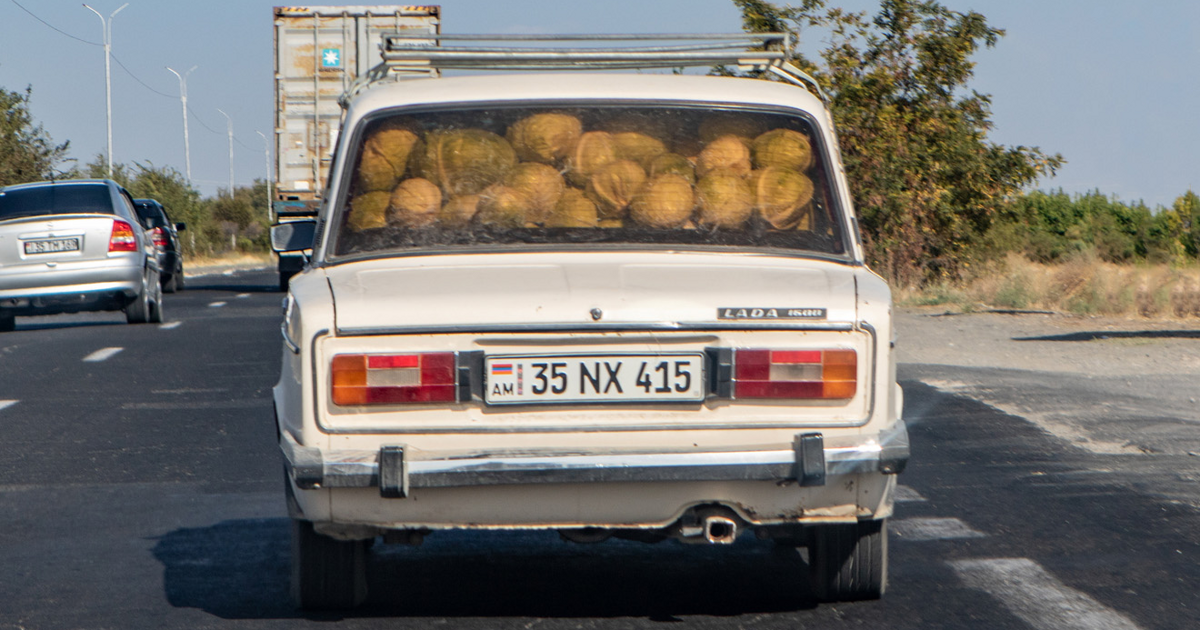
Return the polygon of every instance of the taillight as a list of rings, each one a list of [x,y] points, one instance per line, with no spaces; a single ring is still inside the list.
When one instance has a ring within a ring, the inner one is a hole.
[[[151,237],[153,245],[160,250],[165,250],[167,246],[167,237],[162,227],[156,227],[151,232]]]
[[[137,244],[132,225],[129,223],[115,218],[113,222],[108,251],[110,252],[133,252],[137,251]]]
[[[857,382],[857,356],[855,350],[770,350],[736,350],[734,357],[734,397],[740,399],[849,399],[855,395]]]
[[[355,354],[334,356],[331,364],[332,399],[334,404],[342,406],[382,404],[450,402],[457,400],[455,380],[455,353],[422,353],[397,355],[369,355]]]

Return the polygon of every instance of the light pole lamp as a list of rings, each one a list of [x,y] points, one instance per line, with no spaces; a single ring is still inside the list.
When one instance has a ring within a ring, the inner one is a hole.
[[[272,182],[273,178],[270,165],[270,143],[266,135],[259,131],[255,132],[262,137],[264,142],[264,150],[267,198],[268,221],[273,223],[272,194]]]
[[[111,180],[113,173],[112,148],[112,117],[111,94],[111,22],[115,15],[128,6],[127,2],[111,13],[107,21],[98,11],[86,4],[82,5],[93,12],[101,19],[103,32],[103,43],[105,54],[106,109],[107,145],[107,175]]]
[[[188,127],[187,92],[187,86],[186,81],[188,75],[198,67],[194,66],[182,74],[169,67],[165,68],[176,75],[179,80],[180,86],[180,93],[183,121],[183,134],[185,154],[185,173],[189,187],[192,186],[190,156],[190,149]]]
[[[227,120],[228,143],[229,159],[229,194],[232,199],[234,193],[234,180],[233,157],[233,135],[232,122],[230,116],[222,110],[218,108],[218,110]]]

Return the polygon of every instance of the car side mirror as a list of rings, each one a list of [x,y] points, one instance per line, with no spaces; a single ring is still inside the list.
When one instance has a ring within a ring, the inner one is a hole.
[[[177,231],[182,231],[186,230],[186,223],[184,222],[178,222],[174,224]]]
[[[316,220],[303,220],[277,224],[271,228],[271,235],[272,249],[276,252],[291,252],[311,249],[314,242],[316,225]]]

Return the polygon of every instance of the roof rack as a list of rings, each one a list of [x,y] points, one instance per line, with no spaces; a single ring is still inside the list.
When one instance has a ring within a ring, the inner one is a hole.
[[[383,34],[381,45],[382,62],[360,77],[341,98],[343,104],[363,89],[384,79],[405,76],[438,76],[441,70],[510,71],[517,70],[617,70],[698,67],[732,65],[772,74],[809,91],[828,104],[828,99],[815,79],[786,60],[790,39],[787,33],[679,34],[494,35],[457,35],[397,32]]]

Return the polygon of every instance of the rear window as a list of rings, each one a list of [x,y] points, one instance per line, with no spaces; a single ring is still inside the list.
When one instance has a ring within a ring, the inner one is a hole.
[[[168,221],[163,210],[156,205],[144,204],[135,202],[134,206],[140,220],[146,228],[151,229],[161,227],[167,227]]]
[[[114,214],[109,188],[103,185],[48,185],[35,187],[12,189],[0,191],[0,220],[34,216],[85,213]]]
[[[846,253],[845,229],[834,203],[829,169],[819,135],[806,116],[771,112],[697,107],[693,105],[640,107],[609,105],[567,106],[537,108],[497,106],[425,113],[404,113],[377,117],[364,126],[352,159],[332,249],[335,257],[420,250],[651,246],[747,247],[798,250],[836,256]]]

